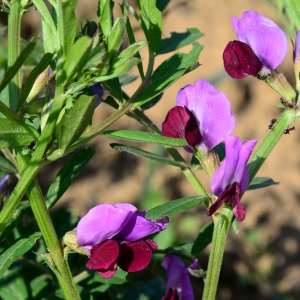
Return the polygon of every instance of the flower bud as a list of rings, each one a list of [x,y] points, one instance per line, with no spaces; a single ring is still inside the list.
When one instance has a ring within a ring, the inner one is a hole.
[[[63,238],[63,241],[69,248],[70,249],[75,252],[78,253],[85,255],[87,255],[87,253],[78,245],[77,234],[75,230],[74,230],[66,233]]]
[[[228,74],[232,77],[236,79],[240,79],[244,78],[249,75],[256,76],[263,66],[261,61],[255,54],[251,48],[245,43],[238,41],[230,41],[227,45],[223,53],[224,68]]]

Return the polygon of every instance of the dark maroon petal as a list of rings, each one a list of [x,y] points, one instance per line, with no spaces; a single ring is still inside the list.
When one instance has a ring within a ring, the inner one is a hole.
[[[117,269],[116,264],[111,265],[108,269],[104,270],[97,270],[97,271],[104,279],[111,278],[116,273]]]
[[[240,199],[240,191],[239,186],[237,182],[236,182],[233,184],[234,188],[234,194],[232,202],[233,212],[237,220],[241,222],[242,221],[245,219],[246,213],[244,206],[241,204]]]
[[[162,300],[179,300],[179,297],[176,289],[169,288],[167,292],[163,297]]]
[[[118,243],[116,241],[112,240],[106,240],[99,244],[92,247],[91,252],[91,256],[89,260],[86,265],[87,268],[92,270],[96,270],[99,272],[104,272],[107,270],[114,270],[113,266],[115,266],[120,252]]]
[[[145,239],[144,241],[148,244],[153,251],[157,250],[158,248],[157,244],[153,241],[150,239]]]
[[[238,41],[232,41],[227,44],[224,50],[223,55],[224,67],[227,73],[232,77],[236,79],[240,79],[245,77],[249,75],[256,76],[263,66],[263,65],[259,58],[255,54],[251,48],[245,43]]]
[[[152,256],[152,249],[146,241],[142,240],[132,242],[122,242],[120,246],[120,253],[118,261],[120,268],[127,272],[136,272],[141,270],[145,268],[150,263]]]
[[[210,207],[208,212],[207,213],[208,216],[210,216],[214,214],[220,207],[223,203],[224,201],[224,197],[223,200],[220,196]]]
[[[193,147],[200,143],[202,139],[197,122],[192,112],[186,108],[180,106],[176,106],[169,111],[167,115],[165,120],[162,125],[162,135],[169,137],[186,139],[189,145]]]

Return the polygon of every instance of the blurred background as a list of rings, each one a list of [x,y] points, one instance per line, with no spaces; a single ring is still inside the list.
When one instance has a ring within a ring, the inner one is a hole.
[[[289,135],[284,135],[257,175],[271,178],[279,184],[267,188],[247,192],[242,200],[247,212],[246,218],[239,226],[239,234],[230,231],[221,274],[218,299],[300,299],[300,179],[299,175],[300,155],[298,151],[300,131],[295,123],[296,130]],[[241,17],[245,10],[254,10],[271,19],[283,28],[279,18],[273,10],[261,1],[245,0],[209,1],[185,0],[171,0],[164,14],[162,38],[168,38],[172,32],[183,32],[188,28],[196,27],[205,34],[198,42],[204,46],[199,58],[200,67],[179,80],[165,92],[160,102],[152,108],[146,111],[146,115],[160,128],[168,110],[175,106],[176,92],[187,84],[192,84],[198,79],[204,79],[214,83],[216,87],[227,95],[232,104],[232,110],[237,120],[234,134],[240,136],[242,140],[256,139],[259,145],[267,134],[270,120],[279,116],[282,110],[273,106],[279,103],[279,96],[263,82],[250,76],[242,80],[234,80],[224,72],[222,54],[227,42],[237,38],[231,24],[231,16]],[[54,208],[61,206],[69,207],[74,215],[81,216],[90,208],[100,203],[130,202],[142,209],[148,209],[171,200],[196,194],[182,173],[180,169],[152,162],[123,152],[113,153],[109,144],[117,141],[104,136],[99,136],[88,145],[97,152]],[[160,250],[179,242],[193,241],[203,226],[211,220],[206,214],[204,206],[173,218],[168,229],[156,237]],[[35,10],[25,15],[22,27],[22,37],[26,39],[41,34],[40,16]],[[97,0],[79,0],[77,11],[78,20],[82,22],[87,19],[97,21]],[[66,158],[45,167],[39,175],[45,193],[66,160]],[[289,52],[284,62],[278,69],[282,72],[294,86],[292,59],[292,45],[289,41]],[[125,129],[144,130],[142,126],[125,115],[109,129]],[[103,102],[95,111],[93,123],[97,124],[110,115],[113,110]],[[165,149],[157,146],[131,144],[146,150],[163,154]],[[209,250],[208,249],[199,257],[201,268],[206,269]],[[132,95],[139,83],[135,82],[124,87],[127,94]],[[202,283],[201,279],[195,279],[195,294],[201,295]],[[144,39],[143,33],[136,24],[136,40]],[[197,176],[210,188],[205,174],[198,171]],[[143,64],[147,65],[147,53],[146,49],[141,52]],[[159,56],[156,61],[157,66],[170,55]],[[1,24],[6,25],[6,14],[1,14]],[[182,155],[189,161],[191,156],[181,150]],[[120,14],[116,0],[115,11],[116,15]],[[190,51],[189,45],[180,52]],[[132,70],[131,75],[137,74],[136,70]],[[135,1],[129,1],[135,7]]]

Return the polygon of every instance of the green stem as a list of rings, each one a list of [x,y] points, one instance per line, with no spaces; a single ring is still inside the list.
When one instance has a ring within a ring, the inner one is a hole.
[[[20,54],[21,48],[20,41],[21,23],[22,13],[22,9],[20,4],[20,0],[16,0],[10,4],[10,11],[8,21],[8,68],[12,66],[15,62]],[[22,74],[20,68],[17,73],[9,83],[9,107],[12,111],[16,111],[21,92],[22,82]]]
[[[59,241],[48,210],[45,204],[45,202],[36,177],[35,177],[31,184],[29,185],[27,194],[28,194],[29,199],[31,207],[40,230],[42,233],[48,250],[54,263],[56,270],[56,275],[60,286],[66,299],[73,300],[80,299],[80,297],[73,281],[72,275],[66,260],[64,259],[63,254],[63,250]]]
[[[291,109],[286,109],[280,118],[275,124],[261,144],[251,158],[249,164],[247,165],[247,169],[250,175],[249,183],[250,183],[272,150],[282,136],[285,129],[295,121],[296,114],[295,110]]]
[[[214,230],[211,249],[210,253],[209,260],[205,282],[204,290],[202,300],[211,300],[215,299],[222,262],[226,241],[232,218],[233,215],[231,207],[224,207],[219,214],[214,217]]]

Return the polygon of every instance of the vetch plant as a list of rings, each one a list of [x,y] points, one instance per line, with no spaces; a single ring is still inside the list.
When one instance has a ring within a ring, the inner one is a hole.
[[[193,289],[205,299],[215,299],[223,257],[230,227],[238,234],[238,223],[248,217],[241,198],[248,189],[262,188],[276,183],[269,178],[260,178],[255,176],[281,137],[297,127],[293,124],[299,120],[300,64],[299,54],[300,24],[293,11],[300,11],[300,3],[287,5],[278,1],[280,12],[284,17],[294,45],[293,59],[296,84],[295,89],[277,68],[286,56],[289,38],[273,21],[254,11],[246,11],[240,19],[233,17],[232,21],[238,40],[228,42],[223,55],[225,69],[232,78],[241,79],[251,75],[264,81],[279,94],[282,115],[270,123],[269,132],[262,142],[254,136],[244,142],[233,133],[238,126],[230,101],[226,95],[203,78],[180,89],[176,99],[176,106],[165,112],[166,117],[161,127],[149,119],[147,110],[165,99],[164,92],[184,75],[201,67],[198,61],[203,47],[197,41],[203,34],[194,27],[162,39],[164,13],[169,1],[139,0],[137,9],[124,0],[120,5],[119,17],[114,16],[114,0],[102,0],[98,2],[97,21],[83,23],[80,31],[75,15],[77,1],[51,0],[46,5],[42,0],[23,1],[3,1],[3,11],[8,14],[7,54],[6,69],[0,69],[0,202],[0,248],[0,297],[5,300],[16,299],[113,299],[130,298],[195,300]],[[158,204],[157,196],[151,198],[151,207],[139,211],[138,206],[150,206],[146,195],[137,204],[125,203],[94,203],[82,218],[73,216],[66,208],[56,205],[76,177],[96,152],[84,145],[95,138],[104,136],[131,142],[156,144],[164,147],[168,155],[118,143],[109,144],[114,151],[124,151],[160,163],[179,168],[191,185],[195,195]],[[188,242],[173,232],[177,214],[189,215],[189,210],[204,205],[205,217],[211,216],[211,222],[200,228],[198,236],[190,236]],[[20,27],[23,13],[30,13],[31,9],[37,10],[42,18],[43,37],[21,42]],[[44,195],[41,190],[38,175],[41,169],[70,154],[71,154]],[[116,122],[125,115],[136,121],[142,130],[118,129]],[[96,124],[92,122],[95,109],[106,109],[107,104],[114,110],[107,118]],[[210,248],[208,267],[203,271],[198,262],[208,244]],[[144,34],[144,39],[138,40],[131,24],[134,17]],[[123,86],[136,80],[140,83],[132,95],[126,92]],[[163,54],[168,57],[157,66],[157,57]],[[141,48],[147,48],[147,60],[140,53]],[[180,152],[183,148],[188,152],[185,160]],[[168,246],[162,246],[161,234],[169,235],[162,240]],[[8,194],[7,181],[14,189]],[[128,75],[129,70],[135,70],[137,76]],[[210,185],[201,183],[205,175]],[[189,52],[180,49],[191,44]],[[23,70],[30,70],[28,76],[23,76]]]

